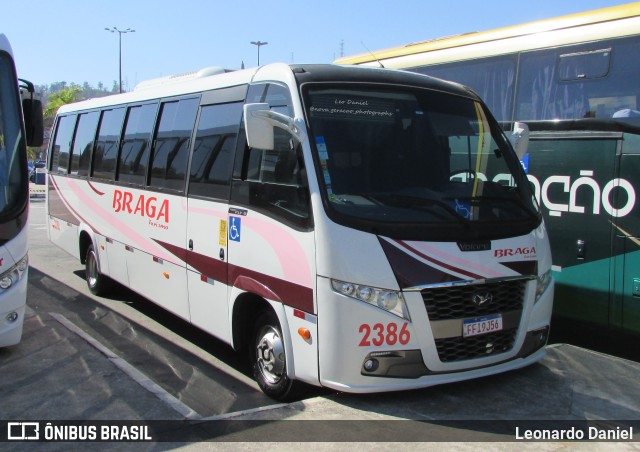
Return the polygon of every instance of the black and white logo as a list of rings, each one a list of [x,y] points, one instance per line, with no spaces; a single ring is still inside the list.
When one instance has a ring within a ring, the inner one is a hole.
[[[478,291],[473,294],[472,301],[475,305],[480,306],[484,306],[490,304],[493,299],[493,298],[492,294],[488,291]]]

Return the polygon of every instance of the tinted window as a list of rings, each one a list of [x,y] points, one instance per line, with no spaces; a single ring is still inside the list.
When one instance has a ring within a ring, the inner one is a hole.
[[[93,161],[93,177],[103,179],[113,180],[115,175],[118,147],[121,131],[122,124],[125,112],[125,108],[118,108],[113,110],[103,111],[96,143]]]
[[[306,230],[312,226],[312,221],[306,171],[300,145],[296,145],[290,134],[282,129],[274,127],[275,150],[269,151],[244,146],[243,159],[237,160],[233,175],[240,173],[242,180],[234,181],[232,195],[235,202],[249,205],[292,226]],[[269,103],[271,109],[292,116],[292,111],[288,88],[279,85],[269,84],[250,85],[247,97],[247,102]]]
[[[600,50],[559,55],[559,66],[560,80],[565,81],[598,78],[606,76],[609,70],[609,65],[611,49]]]
[[[140,106],[130,107],[127,116],[123,141],[120,154],[118,170],[118,179],[119,181],[142,185],[146,183],[145,177],[149,158],[149,142],[152,132],[158,106],[157,104],[148,104]]]
[[[78,124],[73,143],[72,160],[70,173],[77,175],[84,176],[88,175],[92,150],[99,116],[99,112],[94,112],[86,113],[79,116]]]
[[[58,121],[54,143],[52,148],[51,169],[53,172],[64,173],[68,172],[70,149],[71,142],[75,126],[76,119],[75,115],[66,116],[60,117]]]
[[[484,58],[476,60],[436,65],[411,69],[412,71],[460,83],[473,89],[483,100],[496,118],[500,121],[509,121],[512,115],[517,58],[516,54],[491,58]]]
[[[307,84],[304,94],[311,142],[318,163],[317,174],[328,215],[337,222],[366,231],[393,237],[433,237],[437,240],[455,240],[459,237],[495,237],[506,234],[525,234],[538,224],[540,219],[530,188],[517,157],[508,146],[501,130],[483,105],[473,99],[432,90],[389,85],[343,84],[334,83],[323,85]],[[280,162],[275,163],[274,174],[278,178]]]
[[[171,102],[164,102],[161,107],[160,116],[152,157],[152,167],[150,185],[156,187],[183,190],[185,180],[190,138],[193,130],[199,102],[199,98],[194,98]]]
[[[204,106],[201,111],[194,147],[191,165],[189,189],[190,194],[224,199],[228,197],[228,188],[233,162],[242,110],[242,103],[225,104]]]
[[[612,119],[624,115],[638,118],[640,111],[637,82],[640,76],[640,39],[636,37],[522,53],[519,73],[516,103],[516,119],[521,120],[578,119],[587,118]]]
[[[293,111],[291,107],[290,96],[288,88],[278,85],[269,83],[267,84],[259,84],[253,85],[249,88],[247,96],[247,103],[268,103],[271,109],[290,116],[293,116]]]
[[[27,174],[25,170],[26,159],[24,138],[21,132],[21,114],[17,96],[15,92],[17,85],[12,58],[5,52],[0,50],[0,188],[0,221],[3,225],[0,238],[3,242],[12,238],[22,230],[22,221],[9,221],[16,218],[14,209],[23,206],[28,200],[28,190],[26,186]],[[9,224],[16,225],[11,228]],[[26,221],[26,209],[24,215]]]

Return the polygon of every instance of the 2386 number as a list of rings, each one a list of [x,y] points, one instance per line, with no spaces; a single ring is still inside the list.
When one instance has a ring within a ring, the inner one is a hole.
[[[390,323],[385,326],[384,324],[378,323],[372,326],[367,324],[360,324],[359,331],[363,336],[358,346],[381,346],[385,344],[392,346],[398,343],[402,345],[409,343],[411,337],[407,322],[404,322],[400,328],[397,323]]]

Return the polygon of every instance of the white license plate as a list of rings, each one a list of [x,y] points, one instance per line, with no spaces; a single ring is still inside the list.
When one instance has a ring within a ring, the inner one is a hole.
[[[500,314],[478,318],[466,319],[463,323],[463,337],[468,337],[480,335],[502,330],[503,328],[502,318]]]

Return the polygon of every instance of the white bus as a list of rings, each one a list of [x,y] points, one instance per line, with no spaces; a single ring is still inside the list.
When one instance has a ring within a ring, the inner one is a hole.
[[[27,144],[38,146],[42,144],[42,107],[39,101],[33,99],[34,91],[32,83],[21,80],[21,86],[17,77],[11,46],[5,34],[0,34],[0,348],[16,344],[21,340],[26,302],[28,265],[27,248],[27,228],[29,197],[29,185],[27,163]],[[25,89],[25,96],[21,103],[20,86]]]
[[[238,349],[249,349],[257,382],[265,393],[276,399],[291,398],[300,382],[351,392],[370,392],[408,389],[484,376],[528,365],[544,357],[553,297],[548,240],[540,211],[515,153],[480,98],[461,86],[406,72],[338,66],[275,64],[237,72],[209,69],[187,76],[146,82],[130,93],[66,105],[59,110],[49,151],[47,214],[50,239],[85,263],[88,287],[98,293],[113,279]]]

